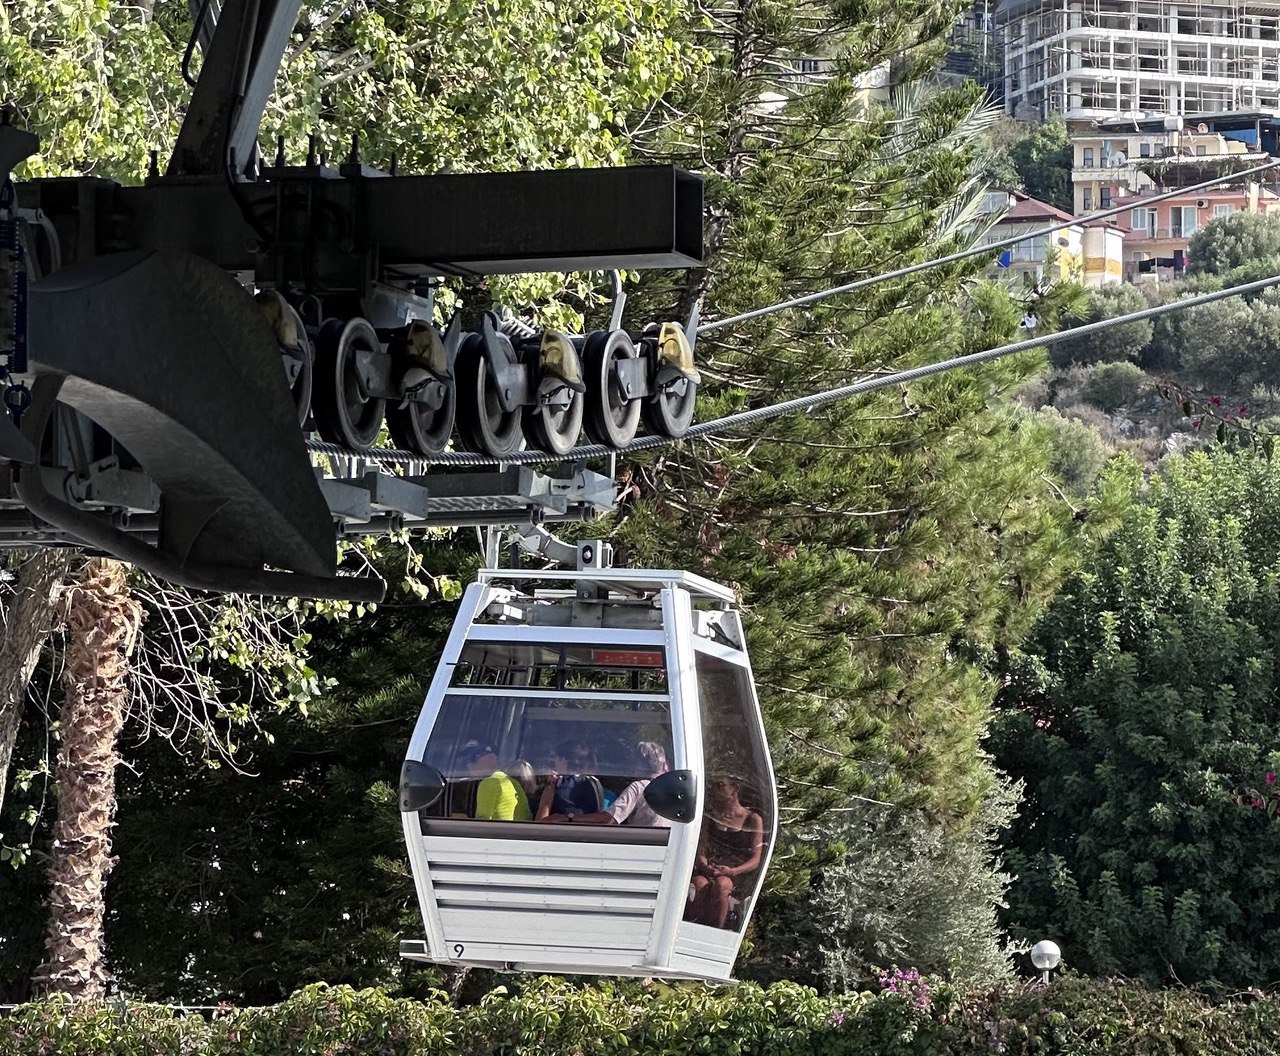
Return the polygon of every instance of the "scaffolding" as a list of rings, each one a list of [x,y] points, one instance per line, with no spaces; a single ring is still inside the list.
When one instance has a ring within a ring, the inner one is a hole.
[[[1056,112],[1071,120],[1169,115],[1247,110],[1280,110],[1280,0],[1251,0],[1175,2],[1168,0],[1007,0],[996,13],[1005,44],[1005,99],[1008,112],[1034,121]]]

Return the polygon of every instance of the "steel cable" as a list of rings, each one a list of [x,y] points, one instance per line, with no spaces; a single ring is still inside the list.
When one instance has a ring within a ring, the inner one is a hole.
[[[842,294],[857,291],[885,281],[909,276],[934,267],[989,254],[1035,237],[1050,235],[1077,225],[1082,225],[1172,198],[1215,187],[1223,183],[1280,166],[1280,159],[1190,186],[1142,198],[1140,202],[1129,200],[1126,204],[1109,208],[1020,235],[954,253],[780,302],[700,325],[696,331],[700,335],[728,326],[791,308],[808,305]]]
[[[1071,340],[1108,329],[1280,285],[1280,274],[1270,277],[1038,337],[1029,338],[990,349],[879,376],[868,377],[845,386],[719,418],[690,427],[682,437],[644,436],[619,449],[597,444],[578,446],[561,455],[535,451],[522,451],[501,459],[468,452],[444,452],[426,456],[400,450],[376,448],[356,451],[322,441],[308,441],[307,448],[316,453],[395,464],[477,466],[532,465],[562,463],[651,450],[685,440],[711,436],[797,412],[805,412],[869,392],[905,384],[939,374]]]

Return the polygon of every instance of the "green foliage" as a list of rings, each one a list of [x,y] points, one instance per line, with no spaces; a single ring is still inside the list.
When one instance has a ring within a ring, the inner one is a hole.
[[[1075,364],[1091,364],[1129,360],[1136,361],[1153,336],[1152,321],[1142,320],[1080,336],[1051,347],[1051,360],[1059,367]],[[1090,290],[1082,310],[1070,321],[1077,325],[1083,325],[1139,311],[1150,306],[1140,291],[1126,284],[1113,284]]]
[[[1105,411],[1113,411],[1134,401],[1148,386],[1149,380],[1141,368],[1131,361],[1099,363],[1090,369],[1083,387],[1083,396],[1088,402]]]
[[[808,897],[770,906],[756,924],[756,941],[783,949],[786,935],[793,954],[772,966],[781,976],[836,993],[856,988],[897,964],[911,964],[926,972],[969,986],[987,985],[1009,978],[1010,966],[995,916],[1010,878],[1000,871],[994,848],[997,832],[1012,823],[1020,790],[998,779],[981,811],[969,827],[951,832],[921,810],[904,810],[856,800],[817,828],[839,857],[819,873]]]
[[[1008,841],[1008,867],[1019,876],[1010,893],[1009,920],[1018,936],[1060,938],[1075,968],[1096,973],[1122,972],[1156,985],[1174,981],[1203,986],[1244,987],[1280,978],[1280,900],[1273,880],[1280,828],[1235,800],[1238,788],[1257,784],[1280,757],[1274,732],[1280,676],[1280,468],[1251,449],[1168,459],[1146,493],[1052,606],[1008,677],[992,742],[998,765],[1026,782],[1027,800]],[[1137,474],[1120,466],[1112,471],[1112,484],[1137,488]]]
[[[1008,147],[1008,154],[1021,180],[1022,188],[1032,197],[1074,214],[1071,180],[1072,156],[1068,130],[1060,115],[1052,114],[1047,121],[1024,126],[1027,130]]]
[[[1271,293],[1248,300],[1236,297],[1188,309],[1184,311],[1177,340],[1169,346],[1167,354],[1179,364],[1183,378],[1191,378],[1219,392],[1248,393],[1254,385],[1271,381],[1280,375],[1280,298]]]
[[[475,1005],[455,1009],[438,993],[421,1002],[392,999],[377,991],[312,986],[277,1007],[223,1011],[210,1019],[142,1005],[89,1004],[76,1006],[60,999],[24,1006],[0,1021],[0,1050],[11,1056],[312,1056],[349,1052],[370,1056],[415,1056],[429,1052],[464,1056],[686,1056],[992,1056],[1260,1056],[1277,1051],[1280,1002],[1271,997],[1212,1005],[1187,993],[1156,993],[1126,984],[1098,984],[1065,977],[1048,986],[1007,987],[967,993],[927,980],[904,993],[852,994],[826,999],[792,983],[763,988],[747,984],[723,989],[606,984],[579,987],[552,980],[536,981],[523,990],[496,989]]]
[[[1188,245],[1188,270],[1192,273],[1221,274],[1263,260],[1280,257],[1280,215],[1237,211],[1227,216],[1215,218],[1194,234]]]
[[[1096,429],[1076,419],[1066,417],[1053,407],[1041,407],[1028,421],[1029,426],[1037,430],[1050,450],[1050,470],[1054,479],[1078,499],[1087,498],[1091,493],[1109,457],[1109,448]]]

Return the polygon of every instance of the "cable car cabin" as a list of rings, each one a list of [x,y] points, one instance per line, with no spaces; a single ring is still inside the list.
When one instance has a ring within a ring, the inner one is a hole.
[[[400,786],[404,828],[425,927],[426,940],[402,943],[402,956],[439,963],[546,972],[728,979],[762,881],[777,828],[775,787],[739,616],[728,589],[685,571],[530,571],[486,571],[467,590],[409,747]],[[528,589],[535,580],[551,589]]]

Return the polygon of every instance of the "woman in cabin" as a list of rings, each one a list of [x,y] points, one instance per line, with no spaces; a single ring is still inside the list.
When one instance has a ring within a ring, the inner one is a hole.
[[[706,793],[702,839],[696,859],[690,899],[685,915],[685,920],[724,929],[734,903],[750,896],[755,886],[750,882],[763,863],[765,839],[763,817],[741,802],[739,783],[731,778],[719,778],[709,782]]]

